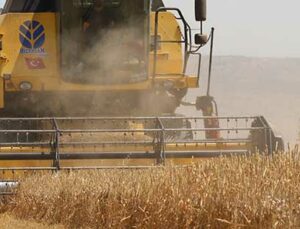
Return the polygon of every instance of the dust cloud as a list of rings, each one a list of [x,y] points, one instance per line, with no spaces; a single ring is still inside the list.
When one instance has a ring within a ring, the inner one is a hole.
[[[271,123],[273,128],[282,135],[286,143],[295,144],[299,138],[300,122],[300,108],[298,105],[300,101],[299,91],[300,79],[299,75],[300,69],[300,58],[262,58],[235,56],[217,56],[214,57],[211,93],[215,98],[218,104],[220,116],[251,115],[263,115]],[[206,93],[207,65],[207,58],[204,58],[203,67],[201,72],[200,89],[192,90],[191,89],[185,100],[193,102],[195,97]],[[191,108],[181,107],[178,112],[188,115],[195,114],[195,110]],[[190,71],[194,71],[196,60],[191,60]]]
[[[143,37],[145,27],[139,25],[131,24],[127,25],[118,25],[103,29],[95,34],[87,33],[82,33],[74,42],[73,37],[79,31],[75,30],[69,33],[67,37],[65,37],[62,47],[64,66],[63,73],[64,77],[67,81],[74,82],[92,84],[119,84],[128,82],[141,81],[147,77],[146,72],[146,47],[145,43],[148,41]]]
[[[114,90],[98,93],[93,88],[99,86],[110,86],[142,82],[148,79],[148,56],[147,52],[148,48],[148,37],[144,36],[145,32],[148,28],[144,15],[134,15],[127,18],[126,22],[117,22],[113,21],[109,24],[104,26],[94,25],[97,29],[86,30],[81,26],[69,29],[64,32],[62,36],[62,79],[67,82],[91,88],[85,92],[81,92],[80,96],[73,93],[57,93],[59,103],[59,109],[61,114],[90,116],[95,115],[106,115],[123,110],[129,110],[135,107],[124,100],[130,101],[131,94],[126,98],[120,96],[119,92]],[[114,106],[115,112],[109,112]],[[139,98],[132,98],[133,102]],[[76,100],[76,106],[73,105]]]

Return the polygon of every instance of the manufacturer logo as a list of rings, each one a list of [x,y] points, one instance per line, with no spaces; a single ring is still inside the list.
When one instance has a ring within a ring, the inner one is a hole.
[[[20,53],[24,54],[29,53],[43,53],[46,51],[42,47],[45,42],[45,37],[46,39],[44,26],[39,22],[34,20],[32,21],[28,20],[23,23],[19,28],[19,39],[22,45],[22,47],[20,51]]]

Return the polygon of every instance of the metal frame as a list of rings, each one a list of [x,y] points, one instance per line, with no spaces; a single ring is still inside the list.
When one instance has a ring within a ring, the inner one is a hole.
[[[272,130],[266,121],[263,117],[213,117],[224,123],[223,127],[219,128],[213,128],[193,127],[189,128],[168,126],[168,122],[185,121],[189,121],[195,123],[203,123],[203,120],[211,119],[211,117],[142,117],[138,118],[126,117],[76,117],[72,118],[0,118],[0,125],[4,122],[9,122],[12,127],[15,122],[20,122],[24,124],[34,122],[43,123],[47,124],[48,129],[44,129],[42,126],[35,129],[16,129],[8,128],[0,130],[0,136],[6,136],[10,134],[12,139],[0,142],[0,162],[8,160],[26,161],[28,160],[53,161],[52,166],[46,169],[53,170],[67,169],[61,166],[61,161],[76,160],[92,160],[99,159],[103,160],[112,159],[118,160],[137,159],[153,159],[157,165],[164,165],[168,159],[204,158],[213,157],[239,155],[246,155],[252,151],[251,147],[255,147],[256,143],[251,138],[251,133],[259,133],[259,136],[265,136],[262,140],[269,153],[273,152],[274,135]],[[219,139],[205,139],[205,137],[200,137],[207,131],[220,131],[223,137]],[[114,137],[114,133],[124,137],[124,139],[118,139],[103,140],[100,136],[113,135]],[[127,123],[141,123],[145,124],[143,128],[130,129]],[[67,122],[71,122],[82,127],[70,129],[62,126]],[[179,137],[182,133],[186,133],[191,131],[193,138],[186,138]],[[113,128],[105,126],[97,126],[97,122],[115,126]],[[39,136],[40,140],[29,141],[32,136]],[[83,135],[79,139],[73,136],[79,134]],[[256,120],[257,126],[252,126],[252,122]],[[14,169],[12,168],[0,168],[0,170]],[[177,135],[173,138],[168,137],[173,134]],[[141,139],[135,136],[147,136]],[[88,139],[90,135],[95,137],[91,139]],[[24,134],[28,138],[21,138]],[[68,141],[63,139],[68,136]],[[125,139],[129,135],[133,137]],[[227,137],[225,135],[237,135]],[[87,128],[85,124],[89,124]],[[35,170],[38,168],[31,168]]]
[[[161,7],[156,10],[155,14],[154,43],[154,55],[153,72],[152,79],[154,83],[154,81],[156,76],[158,75],[156,71],[157,69],[157,59],[158,43],[173,43],[184,44],[184,65],[182,75],[184,76],[185,74],[188,62],[189,56],[192,50],[191,41],[192,41],[191,28],[185,19],[180,9],[176,8],[173,8]],[[184,33],[183,40],[179,41],[175,41],[163,40],[158,41],[158,31],[159,13],[164,12],[166,11],[176,11],[180,17],[176,20],[181,20],[183,24],[184,28]]]
[[[212,56],[214,41],[214,28],[212,28],[208,39],[206,43],[201,45],[193,46],[192,43],[192,30],[190,26],[184,17],[180,9],[174,8],[161,7],[156,10],[155,14],[154,43],[154,56],[153,71],[152,80],[154,83],[156,75],[168,75],[166,74],[157,74],[157,59],[158,43],[171,43],[184,44],[184,63],[183,70],[181,76],[185,76],[188,63],[190,55],[194,55],[198,56],[197,79],[197,83],[199,86],[202,56],[199,50],[203,47],[210,42],[210,52],[209,73],[209,77],[208,84],[210,84],[211,73],[212,63]],[[183,40],[179,41],[162,40],[158,41],[158,31],[159,13],[166,11],[174,11],[178,13],[179,17],[176,17],[176,19],[182,21],[183,25],[184,34],[183,36]],[[202,35],[202,21],[199,31]],[[208,85],[207,94],[209,94],[210,85]]]

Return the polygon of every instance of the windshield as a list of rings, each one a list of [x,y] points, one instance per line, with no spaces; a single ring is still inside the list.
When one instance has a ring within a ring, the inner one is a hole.
[[[4,6],[2,13],[17,12],[55,12],[56,10],[56,1],[54,0],[7,0]]]
[[[56,0],[8,0],[4,1],[4,0],[0,1],[0,7],[1,9],[3,5],[3,8],[2,13],[15,12],[53,12],[57,11],[57,5]],[[94,0],[73,0],[73,3],[75,7],[82,8],[87,10],[93,7]],[[107,0],[103,2],[105,2],[106,7],[108,6],[113,7],[117,7],[121,4],[121,0],[111,0],[107,1]],[[153,0],[152,3],[152,10],[155,10],[154,11],[158,8],[164,6],[163,1],[161,0]]]
[[[63,78],[68,81],[84,83],[117,84],[132,82],[139,82],[147,79],[147,69],[149,26],[149,18],[150,2],[147,0],[70,0],[62,2],[61,13],[61,37]]]

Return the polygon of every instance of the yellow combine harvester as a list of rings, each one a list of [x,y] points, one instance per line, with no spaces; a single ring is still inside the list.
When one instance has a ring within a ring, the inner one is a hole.
[[[201,55],[198,50],[210,42],[211,46],[210,60],[212,60],[213,32],[208,37],[202,33],[202,24],[206,19],[206,0],[195,0],[196,20],[200,22],[199,32],[193,38],[191,29],[180,9],[164,7],[163,1],[156,0],[7,0],[0,18],[0,106],[1,110],[0,129],[0,179],[15,179],[21,171],[41,170],[77,169],[137,166],[148,166],[167,163],[186,164],[198,158],[206,158],[227,155],[246,154],[257,150],[266,150],[270,153],[282,147],[282,140],[274,135],[273,131],[263,117],[217,117],[215,100],[208,94],[197,98],[196,104],[188,104],[181,102],[189,88],[199,88]],[[203,113],[203,117],[182,117],[175,114],[175,109],[181,105],[192,105]],[[199,57],[198,74],[194,76],[186,74],[187,65],[191,56]]]

